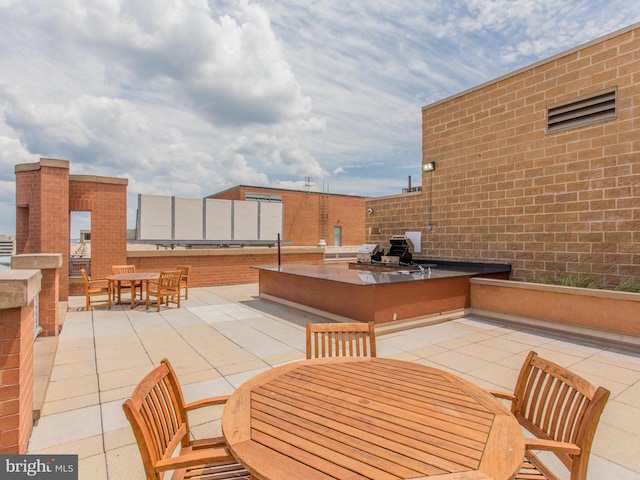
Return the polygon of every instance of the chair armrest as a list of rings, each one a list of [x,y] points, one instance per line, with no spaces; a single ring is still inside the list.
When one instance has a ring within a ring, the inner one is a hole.
[[[189,411],[208,406],[225,404],[229,400],[229,395],[211,397],[199,400],[185,404],[185,410]]]
[[[489,393],[494,396],[498,398],[500,398],[512,401],[512,402],[516,400],[516,396],[512,393],[499,391],[492,390],[488,390]]]
[[[529,450],[537,450],[550,451],[572,455],[580,455],[581,452],[581,448],[575,444],[571,443],[535,438],[525,438],[525,448]]]
[[[200,439],[196,439],[191,441],[192,451],[197,451],[195,450],[200,449],[209,448],[207,449],[215,448],[226,447],[227,445],[225,440],[223,436],[219,436],[217,437],[213,437]]]
[[[91,279],[89,280],[88,281],[88,285],[89,287],[108,286],[110,289],[113,282],[107,279]]]
[[[230,454],[226,448],[215,448],[217,449],[200,450],[196,452],[192,452],[165,459],[159,460],[154,467],[155,471],[160,472],[193,466],[202,465],[213,465],[231,463],[237,463],[237,460]]]

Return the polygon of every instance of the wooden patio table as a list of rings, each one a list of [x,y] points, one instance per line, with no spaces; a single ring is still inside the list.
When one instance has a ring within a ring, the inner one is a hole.
[[[136,272],[134,273],[114,274],[108,275],[104,278],[112,282],[119,283],[123,281],[128,281],[133,283],[137,281],[142,283],[144,286],[143,291],[146,291],[146,286],[150,280],[158,280],[160,276],[160,272]],[[142,300],[138,301],[135,298],[135,293],[132,287],[131,300],[131,309],[134,309],[139,304],[145,303]]]
[[[392,359],[360,357],[339,357],[307,360],[284,365],[262,373],[246,382],[233,393],[225,407],[222,419],[223,434],[231,451],[257,480],[326,480],[330,479],[349,480],[379,479],[498,480],[510,479],[517,473],[524,456],[524,437],[516,419],[504,405],[483,389],[453,374],[420,364]]]

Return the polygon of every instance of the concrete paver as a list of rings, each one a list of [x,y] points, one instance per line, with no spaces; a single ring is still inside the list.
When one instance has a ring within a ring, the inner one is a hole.
[[[54,366],[40,418],[34,428],[28,453],[63,453],[79,455],[79,478],[89,480],[144,479],[142,465],[134,438],[121,406],[140,379],[165,356],[171,360],[181,381],[187,401],[214,395],[228,394],[251,377],[276,365],[305,358],[305,323],[327,321],[313,315],[260,299],[257,284],[189,289],[189,300],[183,302],[183,308],[163,308],[160,313],[140,307],[131,311],[127,305],[87,312],[83,310],[84,297],[72,297],[55,356]],[[557,335],[475,318],[464,318],[377,336],[378,355],[423,363],[453,372],[483,387],[511,391],[525,356],[532,349],[613,391],[595,438],[588,478],[592,480],[630,480],[640,478],[640,457],[636,454],[640,441],[640,354],[604,344],[586,342]],[[195,435],[208,436],[220,433],[221,406],[195,413],[191,419]]]

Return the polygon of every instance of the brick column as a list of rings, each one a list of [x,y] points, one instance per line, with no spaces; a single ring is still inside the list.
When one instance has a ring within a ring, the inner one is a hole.
[[[16,224],[16,253],[21,254],[46,253],[62,254],[65,279],[59,287],[59,298],[63,301],[68,300],[68,283],[66,275],[70,250],[69,175],[69,162],[65,160],[42,158],[38,163],[20,164],[15,166],[16,182],[16,205],[17,209]]]
[[[39,297],[39,309],[38,313],[39,323],[42,328],[41,336],[57,336],[59,332],[58,322],[59,320],[59,298],[60,268],[63,263],[63,258],[61,254],[26,254],[13,256],[11,260],[11,268],[15,270],[34,269],[40,269],[42,274],[41,283],[41,289]]]
[[[39,270],[0,270],[0,454],[21,454],[26,453],[33,425],[33,355],[34,333],[34,298],[41,290],[41,274]]]

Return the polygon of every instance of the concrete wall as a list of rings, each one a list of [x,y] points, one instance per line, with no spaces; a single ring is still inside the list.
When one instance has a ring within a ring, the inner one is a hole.
[[[283,218],[283,204],[277,203],[233,200],[193,199],[155,195],[139,195],[138,215],[139,227],[138,240],[180,240],[195,241],[199,240],[244,241],[274,241],[282,234]]]
[[[570,273],[592,277],[610,286],[640,274],[640,140],[637,133],[640,128],[640,27],[636,25],[524,69],[423,108],[423,163],[436,161],[436,171],[423,173],[421,194],[382,198],[367,203],[376,213],[366,218],[372,232],[366,241],[379,243],[393,233],[419,229],[423,231],[423,255],[427,258],[511,263],[515,279],[531,279],[536,272],[560,279]],[[547,134],[547,107],[613,87],[617,88],[617,119]]]

